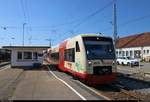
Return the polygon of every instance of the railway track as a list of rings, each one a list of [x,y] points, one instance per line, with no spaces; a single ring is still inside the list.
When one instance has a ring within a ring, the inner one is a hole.
[[[0,67],[1,67],[5,66],[10,64],[10,62],[2,62],[4,63],[0,63]],[[0,68],[0,69],[1,69],[2,68]]]
[[[117,81],[114,83],[110,85],[101,86],[95,87],[93,87],[91,88],[103,94],[108,97],[112,100],[135,100],[139,101],[146,100],[150,100],[150,94],[148,93],[143,93],[143,91],[144,87],[146,91],[146,88],[150,88],[150,86],[147,85],[150,85],[146,82],[136,80],[136,81],[133,79],[129,79],[126,77],[119,77]],[[140,88],[142,89],[137,89]],[[124,83],[123,81],[124,79]],[[139,91],[140,90],[142,91]]]
[[[109,100],[137,100],[138,101],[145,100],[140,97],[142,94],[134,92],[127,90],[116,84],[117,85],[112,84],[114,85],[108,85],[96,87],[92,87],[86,86],[86,87],[90,88],[91,91],[94,90],[93,92],[100,96],[101,97],[102,96]]]
[[[88,86],[79,81],[74,81],[75,83],[79,85],[79,84],[83,86],[91,91],[101,97],[103,97],[108,100],[136,100],[140,101],[141,100],[145,100],[140,97],[142,94],[135,92],[133,92],[122,86],[117,84],[107,85],[101,85],[96,87],[92,86]]]
[[[78,80],[74,80],[73,82],[79,85],[79,84],[85,87],[86,86],[93,90],[95,90],[95,92],[93,92],[100,96],[103,95],[111,99],[112,100],[135,100],[139,101],[146,100],[150,100],[150,94],[145,94],[135,90],[139,88],[149,88],[150,88],[150,86],[148,86],[146,87],[145,84],[148,85],[150,85],[144,82],[132,79],[128,78],[130,79],[126,78],[128,77],[118,76],[118,80],[114,83],[110,85],[108,85],[102,86],[102,85],[95,87],[88,86],[86,85],[79,81]],[[141,85],[140,87],[138,86]]]
[[[7,65],[3,65],[5,66],[0,67],[0,71],[5,70],[11,67],[10,66],[9,64]]]
[[[119,83],[129,88],[130,90],[142,93],[142,94],[149,95],[150,98],[150,82],[138,79],[132,77],[128,77],[123,75],[119,75],[117,80],[118,82]]]
[[[142,100],[139,96],[138,94],[140,93],[133,92],[128,89],[128,88],[123,86],[119,84],[114,84],[116,85],[110,85],[110,88],[117,88],[115,89],[119,91],[118,92],[114,92],[111,94],[111,98],[117,100],[136,100],[141,101]]]
[[[111,100],[135,100],[139,101],[146,100],[150,100],[150,94],[147,93],[147,94],[142,93],[138,91],[137,91],[131,87],[132,85],[132,84],[128,84],[128,85],[127,87],[124,83],[120,83],[120,81],[116,81],[116,82],[110,85],[104,85],[94,86],[96,87],[92,86],[88,86],[82,83],[84,82],[81,82],[82,80],[78,81],[75,81],[75,83],[80,84],[93,90],[94,90],[95,93],[101,96],[102,95],[103,95],[110,99]],[[138,82],[137,80],[135,84],[135,81],[133,84],[138,85],[138,84],[142,82],[140,81]],[[130,81],[134,81],[136,80],[130,79]],[[145,84],[144,81],[143,83],[142,81],[144,87]],[[130,83],[132,82],[127,81]],[[123,79],[126,80],[128,79]],[[141,86],[142,88],[142,85]]]

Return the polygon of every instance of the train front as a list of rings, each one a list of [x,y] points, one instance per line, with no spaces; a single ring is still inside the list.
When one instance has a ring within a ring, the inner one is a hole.
[[[93,37],[83,37],[84,47],[85,45],[86,60],[87,58],[86,63],[87,63],[86,66],[87,74],[88,72],[86,79],[87,83],[92,85],[103,84],[109,84],[116,80],[116,75],[115,58],[115,54],[114,47],[113,43],[112,38],[108,37],[97,36]]]

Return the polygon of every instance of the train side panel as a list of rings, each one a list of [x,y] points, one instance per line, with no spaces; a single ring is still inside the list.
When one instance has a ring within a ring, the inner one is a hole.
[[[86,66],[84,50],[82,42],[82,38],[79,36],[77,36],[73,38],[68,40],[67,45],[66,43],[66,48],[64,54],[65,52],[64,62],[64,66],[66,70],[67,71],[73,74],[75,76],[81,77],[85,76],[83,75],[86,71]],[[77,49],[76,50],[77,42],[79,46],[78,46],[80,51],[76,51]],[[80,47],[81,45],[81,49]]]
[[[87,62],[86,57],[86,53],[83,41],[80,35],[75,41],[74,44],[75,42],[75,73],[76,71],[75,75],[81,77],[79,78],[84,78],[87,76],[84,76],[88,73],[86,63],[87,63],[86,60]]]

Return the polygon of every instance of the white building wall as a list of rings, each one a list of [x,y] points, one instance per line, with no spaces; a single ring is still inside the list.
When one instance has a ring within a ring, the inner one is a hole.
[[[135,58],[135,53],[134,55],[135,51],[140,50],[141,54],[140,53],[141,59],[143,55],[143,58],[149,56],[150,56],[150,46],[145,46],[143,47],[134,47],[126,48],[122,48],[116,49],[117,53],[116,55],[119,56],[131,56],[133,58]],[[126,55],[126,53],[128,50],[128,55]],[[130,51],[132,51],[132,55],[131,55]],[[145,50],[145,54],[144,52]],[[148,50],[148,54],[147,52]],[[119,54],[119,52],[120,52],[120,53]],[[124,53],[124,54],[123,55],[123,53]]]
[[[18,60],[17,58],[17,54],[18,50],[20,52],[28,51],[27,52],[29,51],[30,52],[37,52],[42,54],[44,52],[41,50],[37,50],[39,51],[32,49],[27,50],[29,49],[26,50],[23,50],[19,49],[21,50],[16,49],[12,49],[11,60],[11,66],[32,66],[34,62],[35,63],[41,63],[42,65],[43,61],[43,56],[41,57],[38,56],[37,60]]]
[[[145,49],[145,53],[143,53],[143,56],[143,57],[150,56],[150,46],[145,47],[143,48],[143,52],[144,52]],[[149,53],[147,53],[147,50],[149,50]]]

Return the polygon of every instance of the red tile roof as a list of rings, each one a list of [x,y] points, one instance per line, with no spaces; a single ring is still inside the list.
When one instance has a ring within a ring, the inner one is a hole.
[[[124,48],[133,47],[146,46],[150,46],[150,32],[144,32],[146,33],[137,34],[125,37],[121,38],[119,38],[117,42],[117,46],[115,47],[120,48]]]

